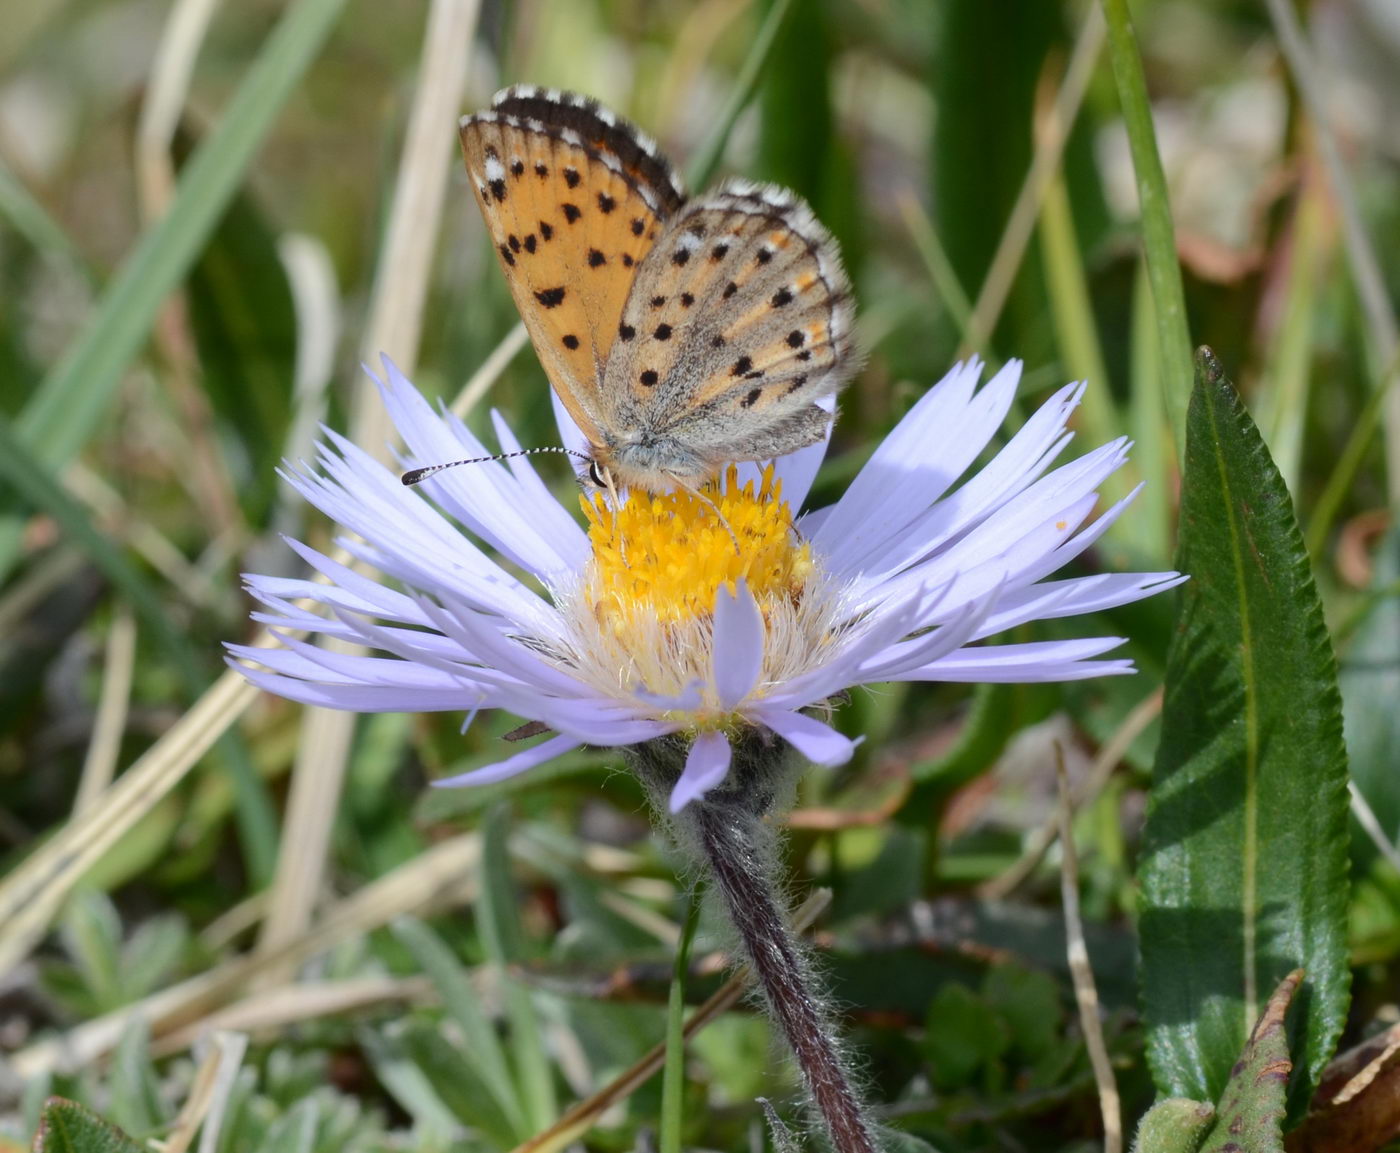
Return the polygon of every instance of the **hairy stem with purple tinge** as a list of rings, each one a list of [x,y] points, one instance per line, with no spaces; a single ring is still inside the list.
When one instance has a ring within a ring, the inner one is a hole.
[[[768,875],[764,851],[752,837],[757,820],[738,807],[699,800],[684,815],[692,822],[708,860],[713,888],[721,897],[760,984],[771,1015],[782,1030],[796,1058],[813,1103],[825,1123],[834,1146],[841,1153],[875,1153],[877,1146],[863,1106],[851,1083],[820,999],[812,986],[800,946],[788,926]]]

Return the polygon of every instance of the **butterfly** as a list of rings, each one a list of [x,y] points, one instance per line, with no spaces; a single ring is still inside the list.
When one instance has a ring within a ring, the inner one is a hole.
[[[651,138],[589,97],[517,85],[497,93],[490,109],[463,118],[459,129],[466,169],[509,286],[551,385],[590,445],[592,479],[600,483],[660,492],[677,486],[694,489],[733,462],[768,460],[823,439],[833,415],[817,402],[838,392],[855,372],[852,297],[836,244],[803,201],[788,190],[735,179],[691,200]]]

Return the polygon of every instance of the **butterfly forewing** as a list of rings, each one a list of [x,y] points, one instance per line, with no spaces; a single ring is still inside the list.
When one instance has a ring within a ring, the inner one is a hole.
[[[623,311],[622,340],[612,347],[601,396],[603,419],[609,428],[678,438],[717,463],[782,454],[820,437],[830,416],[812,407],[815,400],[836,391],[854,370],[851,348],[852,310],[848,284],[829,237],[800,199],[780,189],[733,181],[716,192],[689,204],[676,216],[641,265]]]
[[[552,385],[587,436],[597,443],[601,418],[598,389],[634,272],[660,235],[666,218],[681,202],[681,194],[669,170],[644,136],[587,100],[518,87],[499,94],[492,110],[463,119],[460,134],[468,174],[510,289]]]

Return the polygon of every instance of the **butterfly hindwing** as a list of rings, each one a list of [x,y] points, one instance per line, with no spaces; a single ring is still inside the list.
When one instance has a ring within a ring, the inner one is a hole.
[[[685,206],[671,221],[641,264],[622,313],[622,339],[612,346],[600,397],[600,417],[610,429],[678,439],[715,464],[780,455],[820,438],[830,417],[812,402],[837,391],[853,372],[851,294],[833,242],[802,201],[783,189],[733,181]]]
[[[553,387],[590,440],[598,441],[601,415],[598,390],[635,270],[662,233],[666,218],[683,203],[679,186],[646,137],[589,100],[519,86],[499,93],[492,110],[463,119],[460,134],[468,174],[514,299]]]

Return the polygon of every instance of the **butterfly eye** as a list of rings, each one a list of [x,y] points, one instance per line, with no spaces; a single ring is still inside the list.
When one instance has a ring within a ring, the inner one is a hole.
[[[589,462],[588,475],[590,482],[594,485],[600,488],[607,488],[609,478],[606,470],[596,459]]]

